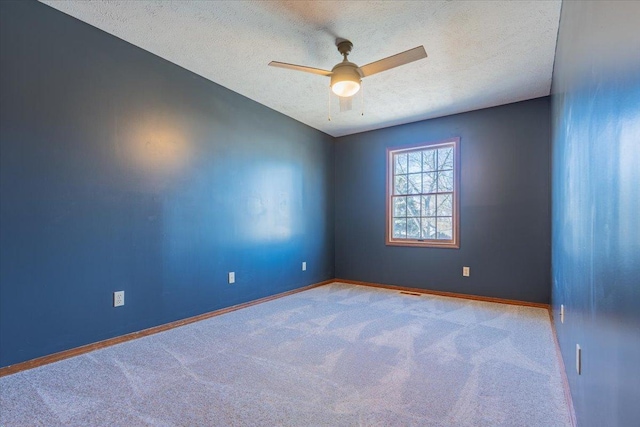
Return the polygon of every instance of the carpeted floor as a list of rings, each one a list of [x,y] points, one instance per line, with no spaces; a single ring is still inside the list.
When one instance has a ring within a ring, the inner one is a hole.
[[[388,290],[335,283],[21,373],[0,378],[0,426],[342,426],[570,426],[547,310],[434,296],[411,296]]]

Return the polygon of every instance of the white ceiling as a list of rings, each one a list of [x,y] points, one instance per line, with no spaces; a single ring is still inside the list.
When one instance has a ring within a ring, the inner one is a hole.
[[[339,136],[549,95],[561,0],[511,1],[118,1],[65,1],[41,0],[47,4],[260,103],[333,136]],[[354,99],[352,111],[340,113],[335,105],[329,122],[329,78],[321,76],[266,66],[272,60],[329,69],[342,59],[335,46],[336,37],[348,38],[354,45],[350,61],[363,65],[423,44],[428,58],[364,79],[364,116],[359,93]]]

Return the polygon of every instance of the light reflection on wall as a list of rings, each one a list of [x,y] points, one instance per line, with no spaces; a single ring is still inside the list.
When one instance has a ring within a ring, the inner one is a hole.
[[[640,164],[640,113],[639,109],[628,108],[627,113],[619,122],[620,145],[618,156],[620,171],[620,183],[618,196],[620,201],[618,213],[619,241],[621,246],[627,255],[637,254],[640,247],[640,228],[637,214],[640,210],[640,197],[638,197],[638,168]],[[640,83],[633,89],[636,94],[640,95]],[[636,96],[630,99],[638,99]]]
[[[243,231],[243,240],[257,242],[272,242],[286,240],[301,232],[300,219],[302,215],[302,193],[300,172],[296,175],[294,168],[290,166],[271,166],[255,172],[249,176],[247,181],[249,190],[246,194],[243,203],[246,214],[247,223],[239,225]]]
[[[172,174],[185,169],[189,160],[191,144],[190,137],[180,124],[178,119],[174,116],[157,112],[151,112],[139,117],[125,118],[118,132],[118,148],[125,157],[125,162],[131,167],[146,174]]]

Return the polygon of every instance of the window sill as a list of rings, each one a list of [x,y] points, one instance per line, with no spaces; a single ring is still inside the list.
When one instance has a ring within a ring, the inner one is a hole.
[[[386,241],[386,246],[400,246],[417,247],[436,248],[459,249],[459,242],[447,241],[437,242],[439,241],[431,241],[409,240],[390,240]]]

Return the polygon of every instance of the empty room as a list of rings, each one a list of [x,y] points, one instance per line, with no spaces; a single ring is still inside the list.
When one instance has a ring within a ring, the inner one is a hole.
[[[381,1],[1,0],[0,5],[0,427],[19,426],[639,426],[640,417],[640,1]]]

